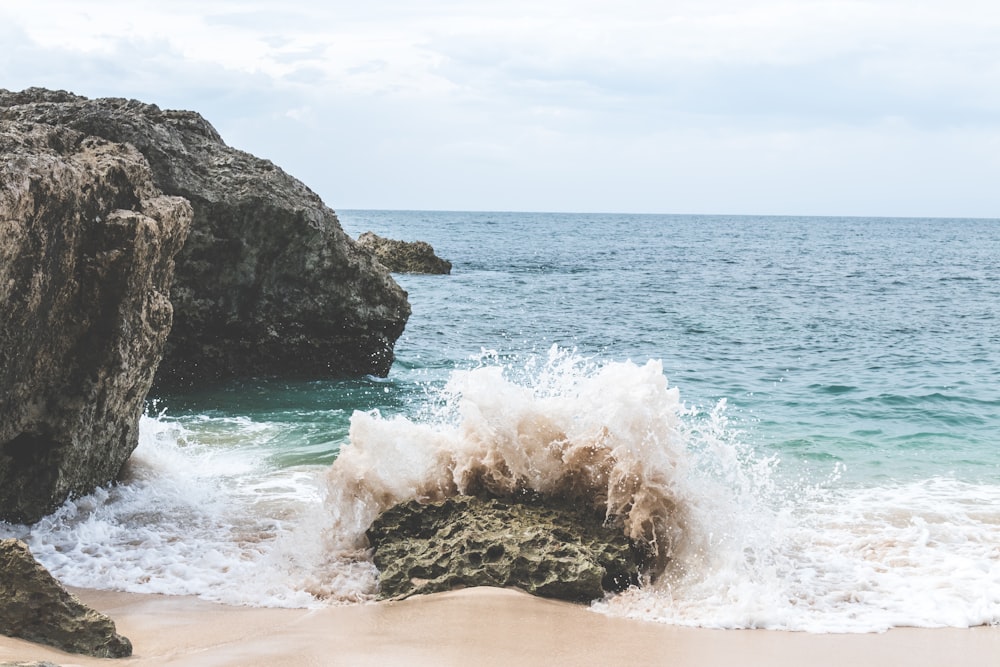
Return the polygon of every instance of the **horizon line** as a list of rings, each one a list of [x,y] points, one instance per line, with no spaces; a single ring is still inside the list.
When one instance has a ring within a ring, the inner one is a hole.
[[[926,215],[876,215],[854,214],[772,214],[750,213],[688,213],[601,211],[569,211],[547,210],[423,208],[406,208],[330,207],[335,213],[346,212],[433,213],[519,214],[540,215],[583,215],[606,216],[616,215],[627,216],[674,217],[739,218],[781,218],[796,219],[801,218],[824,219],[920,220],[935,220],[1000,221],[1000,217],[952,215],[948,216]]]

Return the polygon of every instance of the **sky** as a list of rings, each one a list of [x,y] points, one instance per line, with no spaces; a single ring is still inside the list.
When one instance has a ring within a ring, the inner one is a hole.
[[[201,112],[232,146],[271,160],[318,192],[333,209],[402,209],[1000,218],[1000,7],[995,0],[614,0],[446,0],[404,1],[204,0],[143,1],[0,0],[0,88],[49,87],[92,97],[115,96]]]

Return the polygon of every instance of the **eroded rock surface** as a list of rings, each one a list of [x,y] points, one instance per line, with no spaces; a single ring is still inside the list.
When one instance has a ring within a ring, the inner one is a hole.
[[[426,242],[418,241],[409,242],[384,238],[369,231],[361,234],[358,238],[359,245],[370,250],[379,262],[388,268],[391,272],[404,273],[443,274],[450,274],[452,266],[450,261],[441,258],[436,255],[432,246]]]
[[[227,146],[213,127],[196,112],[164,110],[138,101],[113,98],[91,100],[61,91],[30,89],[16,94],[0,90],[0,119],[57,125],[138,148],[152,167],[154,184],[166,194],[188,198],[195,212],[191,232],[179,256],[171,298],[174,308],[174,324],[156,382],[160,386],[192,385],[235,377],[266,376],[330,377],[367,374],[386,375],[393,360],[393,346],[411,312],[405,294],[388,272],[344,233],[334,212],[312,191],[268,161]]]
[[[181,198],[164,196],[155,188],[147,161],[132,147],[95,138],[69,128],[0,120],[0,521],[34,522],[74,494],[85,494],[114,480],[138,441],[138,422],[171,326],[172,310],[168,295],[174,267],[173,258],[181,248],[191,221],[191,206]]]
[[[5,539],[0,541],[0,632],[5,635],[52,646],[69,652],[85,654],[102,658],[128,657],[132,654],[132,642],[117,633],[114,622],[106,616],[86,606],[61,586],[31,555],[27,546],[19,540]]]
[[[616,591],[638,583],[639,565],[638,552],[620,530],[602,525],[602,516],[564,504],[534,498],[524,502],[461,496],[426,505],[412,500],[389,509],[375,520],[367,533],[380,574],[380,598],[393,598],[473,586],[517,587],[536,595],[575,601],[588,601],[602,597],[605,591]]]

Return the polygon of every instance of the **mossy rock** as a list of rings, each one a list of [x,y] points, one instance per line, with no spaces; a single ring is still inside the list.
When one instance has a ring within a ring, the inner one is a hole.
[[[602,515],[566,503],[533,496],[518,500],[461,496],[434,503],[407,502],[389,509],[375,520],[367,533],[380,574],[380,599],[397,598],[474,586],[516,587],[539,596],[582,602],[602,597],[606,591],[618,591],[639,583],[640,553],[620,529],[605,525]]]

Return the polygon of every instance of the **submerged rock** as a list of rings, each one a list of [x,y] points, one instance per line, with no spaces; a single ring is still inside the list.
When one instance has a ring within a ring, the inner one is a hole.
[[[105,658],[129,657],[132,653],[132,643],[125,637],[118,634],[114,623],[110,618],[86,606],[61,586],[32,556],[27,546],[19,540],[5,539],[0,541],[0,633],[10,636],[48,645],[70,652]]]
[[[405,292],[393,281],[388,272],[344,233],[334,212],[312,191],[268,161],[227,146],[213,127],[196,112],[164,110],[138,101],[113,98],[92,100],[61,91],[31,89],[18,93],[0,90],[0,118],[72,128],[80,132],[136,147],[151,164],[155,185],[166,194],[188,198],[194,210],[191,232],[178,258],[173,290],[174,324],[157,378],[158,386],[191,385],[228,378],[272,375],[316,378],[367,374],[386,375],[392,363],[394,343],[403,330],[410,311]]]
[[[540,596],[576,601],[587,601],[602,597],[605,591],[617,591],[639,582],[639,553],[621,531],[602,524],[602,516],[565,504],[533,499],[522,502],[461,496],[434,503],[406,502],[381,513],[366,533],[374,552],[374,561],[380,572],[379,597],[386,599],[472,586],[516,587]]]
[[[164,196],[155,188],[147,161],[132,146],[104,141],[67,128],[0,120],[0,520],[33,523],[73,495],[87,493],[114,480],[138,442],[138,423],[171,325],[172,309],[168,296],[174,268],[173,259],[180,249],[191,222],[191,206],[181,198]]]
[[[361,246],[370,250],[379,262],[393,272],[401,273],[450,274],[452,266],[450,262],[437,256],[432,246],[424,241],[409,242],[384,238],[369,231],[359,235],[358,242]]]

